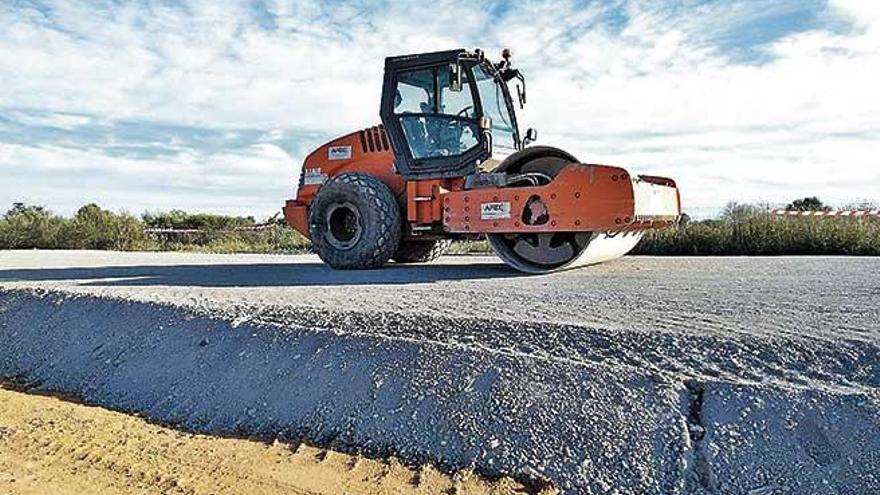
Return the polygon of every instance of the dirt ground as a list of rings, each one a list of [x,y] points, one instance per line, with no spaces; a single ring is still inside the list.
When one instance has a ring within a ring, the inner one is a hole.
[[[271,445],[248,440],[219,438],[188,434],[148,423],[136,417],[48,397],[0,389],[0,493],[12,495],[153,494],[212,494],[235,493],[266,494],[527,494],[522,486],[509,479],[490,482],[468,473],[446,475],[429,466],[413,470],[394,461],[383,462],[302,445],[297,446],[277,442]]]

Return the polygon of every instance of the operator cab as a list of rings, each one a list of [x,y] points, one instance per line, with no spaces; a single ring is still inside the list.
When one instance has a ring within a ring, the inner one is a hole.
[[[523,75],[510,67],[508,50],[504,52],[504,60],[496,64],[488,62],[481,51],[454,50],[441,52],[387,58],[380,114],[395,153],[397,171],[407,180],[458,177],[475,173],[480,165],[491,158],[502,159],[523,147],[517,125],[514,107],[506,82],[517,77],[524,84]],[[520,104],[525,102],[524,92],[517,86]]]

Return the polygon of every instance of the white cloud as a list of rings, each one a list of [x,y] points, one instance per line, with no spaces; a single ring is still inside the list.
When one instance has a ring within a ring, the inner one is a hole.
[[[877,2],[861,0],[829,0],[829,7],[848,17],[853,22],[859,26],[867,28],[875,33],[880,29],[880,6]]]
[[[874,88],[880,69],[880,44],[869,42],[878,20],[859,17],[859,24],[868,28],[846,36],[817,29],[793,34],[759,48],[772,57],[766,63],[739,63],[731,61],[725,52],[692,41],[705,32],[699,20],[678,21],[638,11],[619,37],[595,34],[571,43],[559,64],[569,68],[538,74],[532,81],[532,102],[541,102],[529,114],[556,142],[563,142],[583,160],[612,162],[678,178],[686,206],[712,206],[728,200],[765,200],[780,202],[799,194],[816,194],[842,203],[854,197],[877,195],[880,185],[875,161],[880,151],[880,98]],[[584,74],[584,85],[573,74]]]
[[[9,142],[0,151],[4,172],[45,167],[73,182],[84,177],[105,185],[108,205],[138,210],[128,199],[147,196],[143,188],[162,189],[160,207],[196,206],[220,210],[235,202],[240,213],[269,207],[268,196],[280,205],[292,186],[295,159],[277,145],[296,139],[295,149],[318,145],[321,138],[377,123],[383,59],[386,55],[480,45],[491,52],[509,44],[529,79],[529,105],[521,121],[541,130],[541,143],[562,145],[586,161],[607,162],[678,179],[686,208],[720,206],[728,200],[786,202],[796,195],[816,194],[837,202],[880,194],[875,157],[880,156],[880,97],[874,87],[880,68],[880,3],[855,0],[831,0],[825,8],[797,1],[680,3],[540,1],[504,5],[442,0],[428,6],[407,2],[358,2],[332,6],[318,1],[269,1],[264,9],[252,2],[191,1],[180,4],[52,2],[48,9],[7,4],[0,6],[0,114],[23,127],[47,126],[75,133],[60,140],[27,143]],[[118,156],[114,125],[124,121],[229,131],[224,142],[206,150],[175,137],[167,142],[126,143],[164,152],[160,157]],[[89,192],[59,192],[22,174],[0,189],[0,200],[9,202],[24,194],[37,203],[61,202],[69,210]],[[800,10],[812,9],[813,23],[757,41],[756,27],[777,18],[782,22]],[[75,139],[76,131],[101,124],[104,134]],[[251,142],[240,142],[238,131],[261,130]],[[252,201],[242,201],[241,194],[256,194]]]
[[[140,159],[107,155],[103,149],[76,149],[68,147],[0,144],[0,174],[6,178],[4,186],[15,193],[6,202],[21,201],[44,205],[50,197],[67,212],[83,204],[94,202],[134,212],[174,208],[184,197],[189,205],[214,211],[267,216],[279,210],[285,197],[291,196],[299,161],[274,144],[257,144],[243,149],[207,154],[186,150],[160,158]]]
[[[83,115],[43,112],[45,113],[32,113],[12,110],[5,113],[12,119],[24,125],[39,127],[50,127],[67,130],[72,130],[92,122],[90,117]]]

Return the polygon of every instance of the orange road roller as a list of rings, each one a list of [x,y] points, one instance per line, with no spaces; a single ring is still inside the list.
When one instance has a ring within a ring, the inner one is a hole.
[[[503,50],[500,62],[490,62],[482,51],[456,50],[391,57],[386,59],[380,110],[382,124],[339,137],[313,151],[304,161],[295,198],[287,201],[283,211],[288,224],[310,239],[318,256],[335,269],[376,269],[391,260],[403,263],[429,262],[442,254],[453,240],[487,238],[492,249],[508,265],[526,273],[543,273],[610,260],[630,252],[646,230],[672,226],[680,217],[680,196],[674,180],[653,176],[634,176],[620,167],[582,163],[570,153],[554,147],[533,145],[538,135],[534,128],[521,133],[515,110],[526,103],[526,87],[524,75],[510,64],[510,50]]]

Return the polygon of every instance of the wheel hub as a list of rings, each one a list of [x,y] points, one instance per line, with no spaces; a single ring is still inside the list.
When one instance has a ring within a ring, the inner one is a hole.
[[[346,202],[331,205],[327,210],[326,223],[327,241],[333,246],[338,249],[343,250],[349,249],[356,245],[360,238],[362,233],[361,217],[359,211],[352,203]]]

